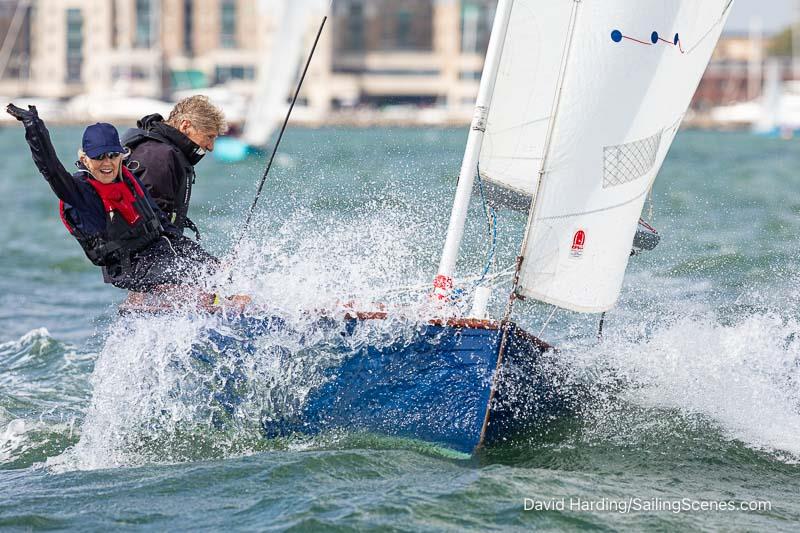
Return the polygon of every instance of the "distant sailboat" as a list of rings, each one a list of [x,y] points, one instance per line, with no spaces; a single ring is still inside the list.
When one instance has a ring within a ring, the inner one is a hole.
[[[780,58],[767,58],[762,87],[762,65],[760,20],[756,19],[752,24],[750,40],[755,51],[748,67],[749,75],[749,86],[761,89],[759,97],[755,97],[756,90],[748,90],[748,101],[717,107],[710,112],[713,121],[724,126],[739,127],[749,127],[752,132],[758,136],[792,138],[800,133],[800,56],[800,0],[794,0],[794,23],[791,28],[792,46],[792,55],[791,80],[784,81],[784,72]]]
[[[273,35],[269,52],[264,54],[258,69],[254,95],[248,108],[243,130],[240,137],[222,137],[217,141],[213,155],[219,160],[227,162],[243,161],[249,154],[260,153],[267,144],[273,132],[285,115],[288,107],[287,98],[291,87],[296,78],[301,59],[302,47],[310,14],[322,4],[317,0],[274,0],[261,3],[261,10],[269,9],[271,18],[279,21],[277,32]]]

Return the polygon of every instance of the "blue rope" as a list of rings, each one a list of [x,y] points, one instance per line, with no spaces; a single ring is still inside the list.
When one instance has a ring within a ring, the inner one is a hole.
[[[492,242],[485,266],[480,279],[476,282],[476,286],[480,285],[484,280],[490,269],[496,252],[497,240],[497,234],[496,213],[494,209],[488,206],[486,200],[482,183],[479,164],[477,166],[477,174],[479,189],[483,205],[483,209],[492,232]]]

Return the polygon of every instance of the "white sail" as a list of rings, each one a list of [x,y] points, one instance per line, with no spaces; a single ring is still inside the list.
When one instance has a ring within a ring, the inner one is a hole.
[[[733,0],[669,0],[633,2],[629,0],[516,0],[502,61],[504,75],[498,78],[481,157],[481,173],[485,179],[506,188],[534,196],[525,242],[518,294],[577,311],[598,312],[610,309],[618,298],[636,226],[647,193],[659,170],[724,26]]]
[[[274,33],[269,51],[264,57],[258,69],[256,88],[246,120],[242,137],[246,143],[253,146],[262,146],[266,145],[272,132],[286,113],[288,106],[287,100],[293,83],[296,79],[302,57],[302,45],[311,8],[319,4],[319,0],[272,0],[263,2],[262,8],[268,10],[272,18],[277,21],[278,30]]]
[[[514,207],[527,210],[532,196],[536,189],[557,88],[574,4],[572,0],[514,0],[508,30],[504,38],[503,52],[480,154],[480,177],[491,185],[499,186],[512,194],[504,195],[505,203]]]

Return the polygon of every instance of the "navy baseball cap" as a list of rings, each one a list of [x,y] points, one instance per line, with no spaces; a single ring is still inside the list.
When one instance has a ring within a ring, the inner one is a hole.
[[[106,123],[97,123],[87,127],[84,132],[82,142],[82,148],[88,157],[94,159],[105,153],[113,152],[122,153],[125,151],[121,145],[117,129],[113,125]]]

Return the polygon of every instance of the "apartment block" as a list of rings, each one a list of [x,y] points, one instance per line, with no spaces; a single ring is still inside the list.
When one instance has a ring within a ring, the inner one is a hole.
[[[0,94],[68,98],[81,94],[101,94],[169,98],[177,91],[220,87],[239,95],[254,96],[257,75],[272,51],[286,44],[280,42],[283,10],[290,0],[0,0],[0,32],[5,36],[0,51]],[[439,120],[462,120],[469,117],[477,90],[497,0],[336,0],[300,97],[310,120],[324,121],[331,111],[338,111],[340,117],[354,110],[413,105],[439,113]],[[738,35],[722,41],[694,103],[699,108],[752,96],[760,90],[761,76],[748,75],[748,64],[761,66],[753,58],[752,42]],[[309,10],[302,51],[308,51],[328,2],[319,0],[319,11]]]

